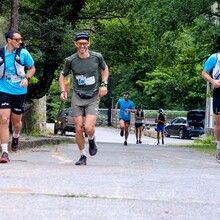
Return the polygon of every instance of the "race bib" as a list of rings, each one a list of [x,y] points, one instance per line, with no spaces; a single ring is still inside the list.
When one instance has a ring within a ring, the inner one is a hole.
[[[86,78],[85,84],[87,85],[91,85],[95,83],[95,78],[93,75],[92,77]]]
[[[83,85],[90,85],[95,84],[95,77],[94,76],[86,78],[84,75],[77,75],[76,78],[78,82],[78,85],[82,86]]]

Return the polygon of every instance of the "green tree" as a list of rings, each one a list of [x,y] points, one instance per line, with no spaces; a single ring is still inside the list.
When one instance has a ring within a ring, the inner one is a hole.
[[[121,91],[130,90],[134,95],[133,97],[136,104],[141,101],[144,105],[150,108],[156,108],[160,107],[176,109],[204,108],[205,102],[205,89],[206,83],[202,80],[200,75],[202,68],[202,64],[209,54],[214,52],[214,40],[219,34],[219,30],[213,21],[213,15],[219,16],[211,11],[211,6],[215,1],[204,1],[192,0],[183,2],[179,0],[171,1],[166,0],[160,1],[149,1],[135,0],[129,2],[130,6],[122,18],[111,20],[100,20],[96,22],[95,27],[97,38],[95,44],[97,48],[104,49],[104,53],[108,57],[114,82],[114,88],[113,93],[116,101],[121,94]],[[142,95],[142,101],[139,99]]]

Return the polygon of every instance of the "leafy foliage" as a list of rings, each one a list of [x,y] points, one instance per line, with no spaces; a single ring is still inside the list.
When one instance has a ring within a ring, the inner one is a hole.
[[[214,44],[213,40],[219,35],[219,31],[213,22],[213,12],[211,12],[211,6],[214,1],[170,1],[166,0],[160,1],[136,1],[129,1],[133,4],[124,18],[119,20],[99,21],[96,26],[97,35],[95,44],[97,48],[102,48],[106,54],[114,80],[114,88],[113,93],[116,101],[122,91],[129,90],[132,94],[132,98],[137,105],[140,101],[149,109],[153,109],[161,107],[171,109],[186,110],[196,108],[204,108],[205,104],[205,93],[206,83],[201,77],[202,64],[209,54],[214,52]],[[112,38],[113,34],[118,37]]]
[[[217,1],[211,0],[132,0],[128,1],[120,0],[88,0],[80,1],[73,0],[49,1],[20,0],[20,29],[25,39],[26,45],[36,60],[38,82],[29,87],[28,99],[37,98],[48,93],[48,111],[54,116],[53,109],[57,110],[58,106],[52,101],[54,96],[59,104],[59,96],[58,75],[62,68],[64,58],[74,53],[73,40],[74,33],[83,30],[91,35],[91,50],[101,51],[109,67],[113,80],[113,102],[115,103],[124,91],[129,90],[131,94],[131,99],[137,104],[142,103],[146,109],[156,109],[161,107],[165,109],[186,110],[205,107],[206,89],[206,83],[201,77],[202,65],[208,56],[216,51],[215,39],[219,36],[220,31],[217,21],[219,17],[218,9],[214,11],[210,7]],[[0,4],[0,10],[4,8],[10,8],[9,1],[4,1],[3,5]],[[0,19],[1,24],[5,22],[9,13],[5,12]],[[101,103],[101,107],[107,107],[108,102],[106,97]],[[2,25],[2,29],[7,28]]]

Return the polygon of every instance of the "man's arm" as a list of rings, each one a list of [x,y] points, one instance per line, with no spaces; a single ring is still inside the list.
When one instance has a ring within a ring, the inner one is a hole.
[[[102,82],[108,81],[109,74],[109,70],[107,64],[106,67],[103,71],[102,69]],[[99,96],[102,97],[106,95],[107,95],[108,90],[107,92],[107,86],[101,86],[99,92]]]
[[[115,114],[117,114],[118,106],[119,106],[118,103],[118,101],[115,106]]]
[[[107,81],[108,81],[109,74],[109,70],[107,64],[106,67],[103,71],[102,69],[102,82]]]
[[[26,77],[27,77],[31,78],[33,75],[34,77],[34,75],[36,71],[36,69],[34,65],[30,67],[29,68],[27,72]]]
[[[134,109],[128,109],[128,111],[132,113],[136,113],[136,110]]]
[[[133,102],[132,103],[130,107],[131,108],[127,110],[130,112],[135,113],[138,111],[135,109],[135,106]]]
[[[25,76],[25,78],[21,81],[20,86],[23,87],[27,87],[30,79],[35,73],[36,71],[36,69],[34,65],[33,65],[30,67],[29,68]]]
[[[166,124],[167,118],[165,114],[164,117],[164,124]]]
[[[63,74],[63,72],[61,72],[59,79],[60,93],[60,99],[63,100],[67,99],[67,94],[65,90],[65,82],[66,78]]]
[[[218,80],[213,79],[208,72],[204,69],[203,70],[201,74],[203,79],[204,78],[207,82],[208,82],[212,84],[213,88],[220,88],[220,81]]]

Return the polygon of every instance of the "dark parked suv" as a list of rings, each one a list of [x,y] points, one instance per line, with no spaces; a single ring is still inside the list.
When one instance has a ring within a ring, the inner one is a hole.
[[[59,130],[61,133],[61,135],[65,135],[65,132],[76,132],[76,127],[73,121],[72,112],[73,111],[70,108],[64,109],[59,112],[54,121],[54,134],[57,134]]]
[[[165,135],[166,137],[175,136],[179,136],[181,139],[186,138],[197,137],[203,134],[204,134],[204,129],[205,111],[203,110],[191,110],[187,112],[187,117],[178,117],[174,119],[169,123],[166,125],[165,130]]]

